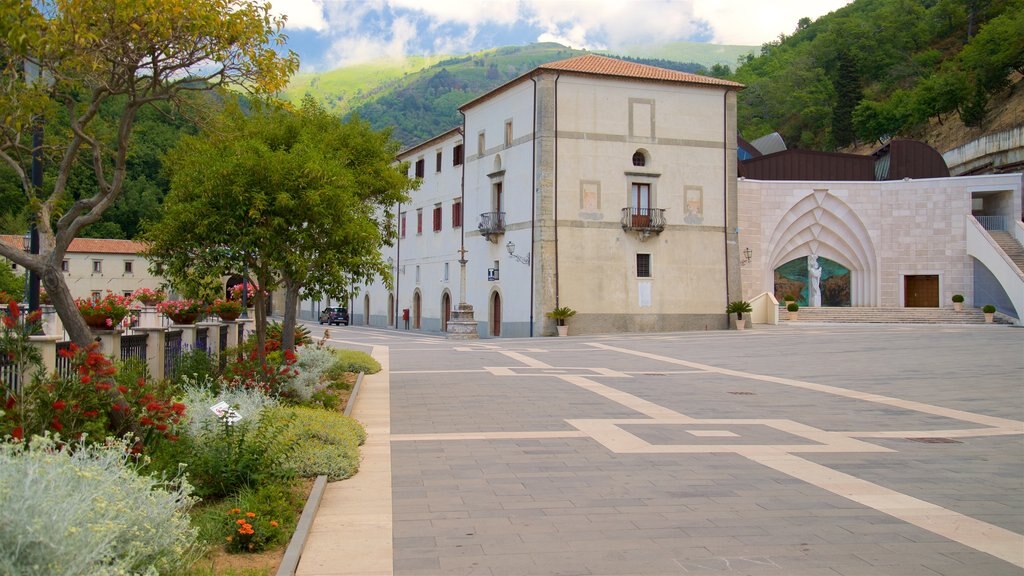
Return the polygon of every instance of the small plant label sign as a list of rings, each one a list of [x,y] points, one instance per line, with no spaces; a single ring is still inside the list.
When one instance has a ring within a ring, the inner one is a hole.
[[[237,412],[225,401],[222,401],[210,407],[210,410],[220,418],[224,420],[228,424],[232,424],[236,423],[242,419],[242,416]]]

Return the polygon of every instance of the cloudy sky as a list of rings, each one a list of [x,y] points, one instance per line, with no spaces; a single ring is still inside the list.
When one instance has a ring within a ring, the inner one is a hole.
[[[323,70],[380,58],[419,54],[457,54],[498,46],[554,41],[576,48],[613,50],[632,44],[669,42],[685,40],[726,44],[758,45],[794,30],[797,21],[805,16],[813,19],[848,4],[848,0],[271,0],[275,10],[288,16],[289,47],[300,54],[304,70]]]

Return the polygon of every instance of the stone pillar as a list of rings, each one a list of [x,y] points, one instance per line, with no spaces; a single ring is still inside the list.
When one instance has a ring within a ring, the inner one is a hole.
[[[158,312],[155,306],[148,306],[144,305],[140,310],[139,327],[149,328],[156,327],[161,327],[161,316]]]
[[[473,308],[470,304],[464,303],[460,303],[452,312],[448,324],[447,338],[454,340],[466,340],[479,338],[478,325],[474,318],[474,313]]]
[[[56,348],[57,343],[62,339],[62,336],[54,335],[46,335],[42,336],[30,336],[29,340],[40,352],[45,372],[49,374],[56,370],[56,361],[57,357]]]
[[[162,380],[165,376],[164,371],[165,353],[166,331],[160,327],[137,327],[134,331],[147,334],[146,352],[147,356],[146,361],[151,377],[157,380]]]
[[[217,321],[208,321],[210,320],[197,323],[197,327],[201,328],[205,327],[207,330],[207,352],[214,357],[219,356],[220,328],[221,323]]]
[[[123,331],[121,329],[109,330],[103,330],[93,329],[92,333],[100,341],[100,350],[104,355],[113,357],[115,359],[120,359],[121,351],[121,336]]]
[[[556,324],[544,315],[556,307],[558,291],[557,265],[555,189],[557,178],[555,119],[557,109],[555,84],[557,76],[553,73],[546,72],[536,76],[536,87],[534,180],[533,185],[535,234],[533,248],[533,260],[534,308],[532,312],[534,320],[534,335],[556,335]],[[571,194],[574,192],[563,189],[562,194]]]
[[[170,327],[171,330],[181,330],[182,334],[182,340],[181,340],[183,349],[191,349],[195,347],[196,333],[196,324],[172,324]]]

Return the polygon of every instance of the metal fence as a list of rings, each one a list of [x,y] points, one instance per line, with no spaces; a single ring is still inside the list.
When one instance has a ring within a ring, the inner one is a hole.
[[[181,356],[183,349],[182,334],[182,330],[171,330],[166,333],[165,341],[164,374],[165,378],[173,378],[178,358]]]
[[[7,354],[0,354],[0,381],[3,385],[10,393],[15,394],[19,393],[21,385],[20,376],[18,369],[18,364],[11,359]]]
[[[138,334],[126,334],[121,337],[121,359],[126,360],[130,358],[136,358],[145,361],[147,357],[147,342],[148,336],[143,332]]]
[[[61,341],[56,344],[56,371],[60,377],[65,378],[71,377],[73,374],[72,359],[64,356],[71,349],[72,343],[71,341]]]
[[[978,222],[982,225],[984,229],[992,231],[1009,231],[1010,227],[1011,217],[1007,216],[975,216]]]
[[[194,348],[197,350],[201,350],[206,351],[209,355],[209,331],[208,327],[197,327],[195,333],[195,339]]]

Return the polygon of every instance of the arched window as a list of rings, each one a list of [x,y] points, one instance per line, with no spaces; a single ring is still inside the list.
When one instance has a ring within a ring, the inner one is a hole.
[[[642,150],[637,150],[632,157],[632,162],[633,166],[640,167],[646,166],[647,160],[646,156]]]

